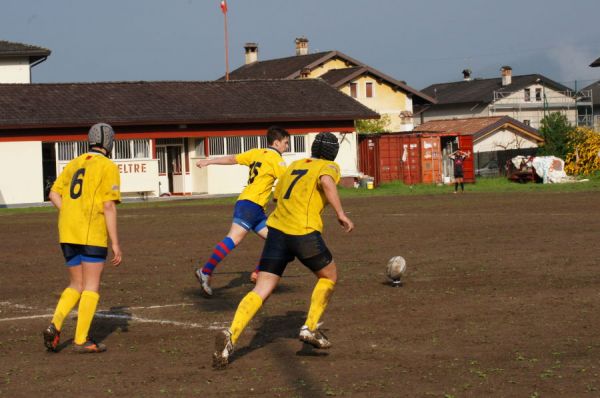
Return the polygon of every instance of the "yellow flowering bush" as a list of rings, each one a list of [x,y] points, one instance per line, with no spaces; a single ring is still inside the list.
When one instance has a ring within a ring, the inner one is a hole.
[[[600,133],[586,127],[579,127],[567,133],[567,144],[568,152],[565,161],[565,170],[567,174],[574,175],[589,175],[600,170]]]

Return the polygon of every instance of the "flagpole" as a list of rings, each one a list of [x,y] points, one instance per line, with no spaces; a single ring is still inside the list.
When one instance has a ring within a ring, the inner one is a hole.
[[[225,42],[225,63],[226,67],[225,80],[229,82],[229,67],[228,46],[228,37],[227,10],[226,5],[223,13],[224,15],[224,22]]]

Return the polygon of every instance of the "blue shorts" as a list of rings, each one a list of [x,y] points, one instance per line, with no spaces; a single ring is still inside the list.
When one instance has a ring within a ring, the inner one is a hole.
[[[66,267],[80,266],[82,262],[93,263],[105,263],[108,252],[106,247],[91,246],[65,243],[61,243],[61,248],[66,261]]]
[[[315,231],[305,235],[288,235],[277,229],[269,227],[266,241],[264,246],[259,265],[259,270],[282,276],[288,263],[292,261],[296,258],[304,265],[312,271],[317,272],[330,264],[333,260],[332,254],[327,247],[320,233]]]
[[[248,200],[238,200],[235,205],[233,217],[233,223],[241,226],[247,230],[251,230],[258,232],[266,227],[266,223],[267,217],[262,206]]]

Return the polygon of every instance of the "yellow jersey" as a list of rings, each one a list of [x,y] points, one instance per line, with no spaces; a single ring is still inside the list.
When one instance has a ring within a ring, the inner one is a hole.
[[[276,208],[267,220],[267,225],[290,235],[304,235],[316,231],[322,232],[323,226],[321,214],[327,203],[325,194],[321,187],[320,177],[326,175],[331,176],[336,184],[340,181],[340,170],[338,165],[332,161],[311,158],[294,161],[288,168],[277,184],[274,195],[277,202]]]
[[[109,201],[120,202],[120,177],[118,168],[112,161],[102,154],[97,152],[88,152],[70,161],[54,183],[51,189],[62,196],[62,205],[59,214],[59,237],[60,243],[67,243],[103,247],[107,247],[108,239],[103,207],[103,203]]]
[[[275,148],[260,148],[252,149],[243,153],[236,155],[235,159],[238,164],[249,166],[249,175],[247,185],[238,198],[238,200],[249,200],[265,208],[275,182],[286,170],[286,165],[280,153]]]

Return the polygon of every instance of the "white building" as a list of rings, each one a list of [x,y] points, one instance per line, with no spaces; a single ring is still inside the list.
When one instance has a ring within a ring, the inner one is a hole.
[[[39,64],[47,59],[51,52],[50,50],[40,47],[19,43],[0,40],[0,83],[31,83],[31,68]]]
[[[0,206],[43,202],[51,183],[70,160],[87,150],[86,140],[88,127],[97,122],[107,122],[115,128],[118,138],[112,155],[121,172],[123,195],[188,195],[198,193],[218,194],[239,193],[246,183],[248,170],[242,166],[213,166],[199,170],[194,165],[198,158],[236,154],[251,148],[266,146],[265,133],[268,126],[278,124],[292,134],[290,152],[283,154],[286,161],[308,156],[315,133],[326,131],[337,133],[342,143],[338,159],[344,177],[351,179],[357,174],[357,148],[354,119],[377,119],[379,115],[320,80],[302,80],[267,80],[216,82],[160,82],[32,84],[0,84],[0,167],[3,171],[0,177]]]
[[[508,116],[534,128],[538,129],[543,118],[550,113],[559,112],[565,115],[571,124],[578,125],[577,107],[587,104],[591,104],[591,92],[577,92],[542,75],[536,74],[513,76],[511,67],[505,66],[501,70],[501,76],[497,78],[483,79],[473,79],[469,70],[463,71],[464,80],[456,82],[433,84],[421,91],[435,99],[437,103],[430,106],[421,106],[416,113],[415,124],[420,124],[429,121],[442,119],[497,116]]]

